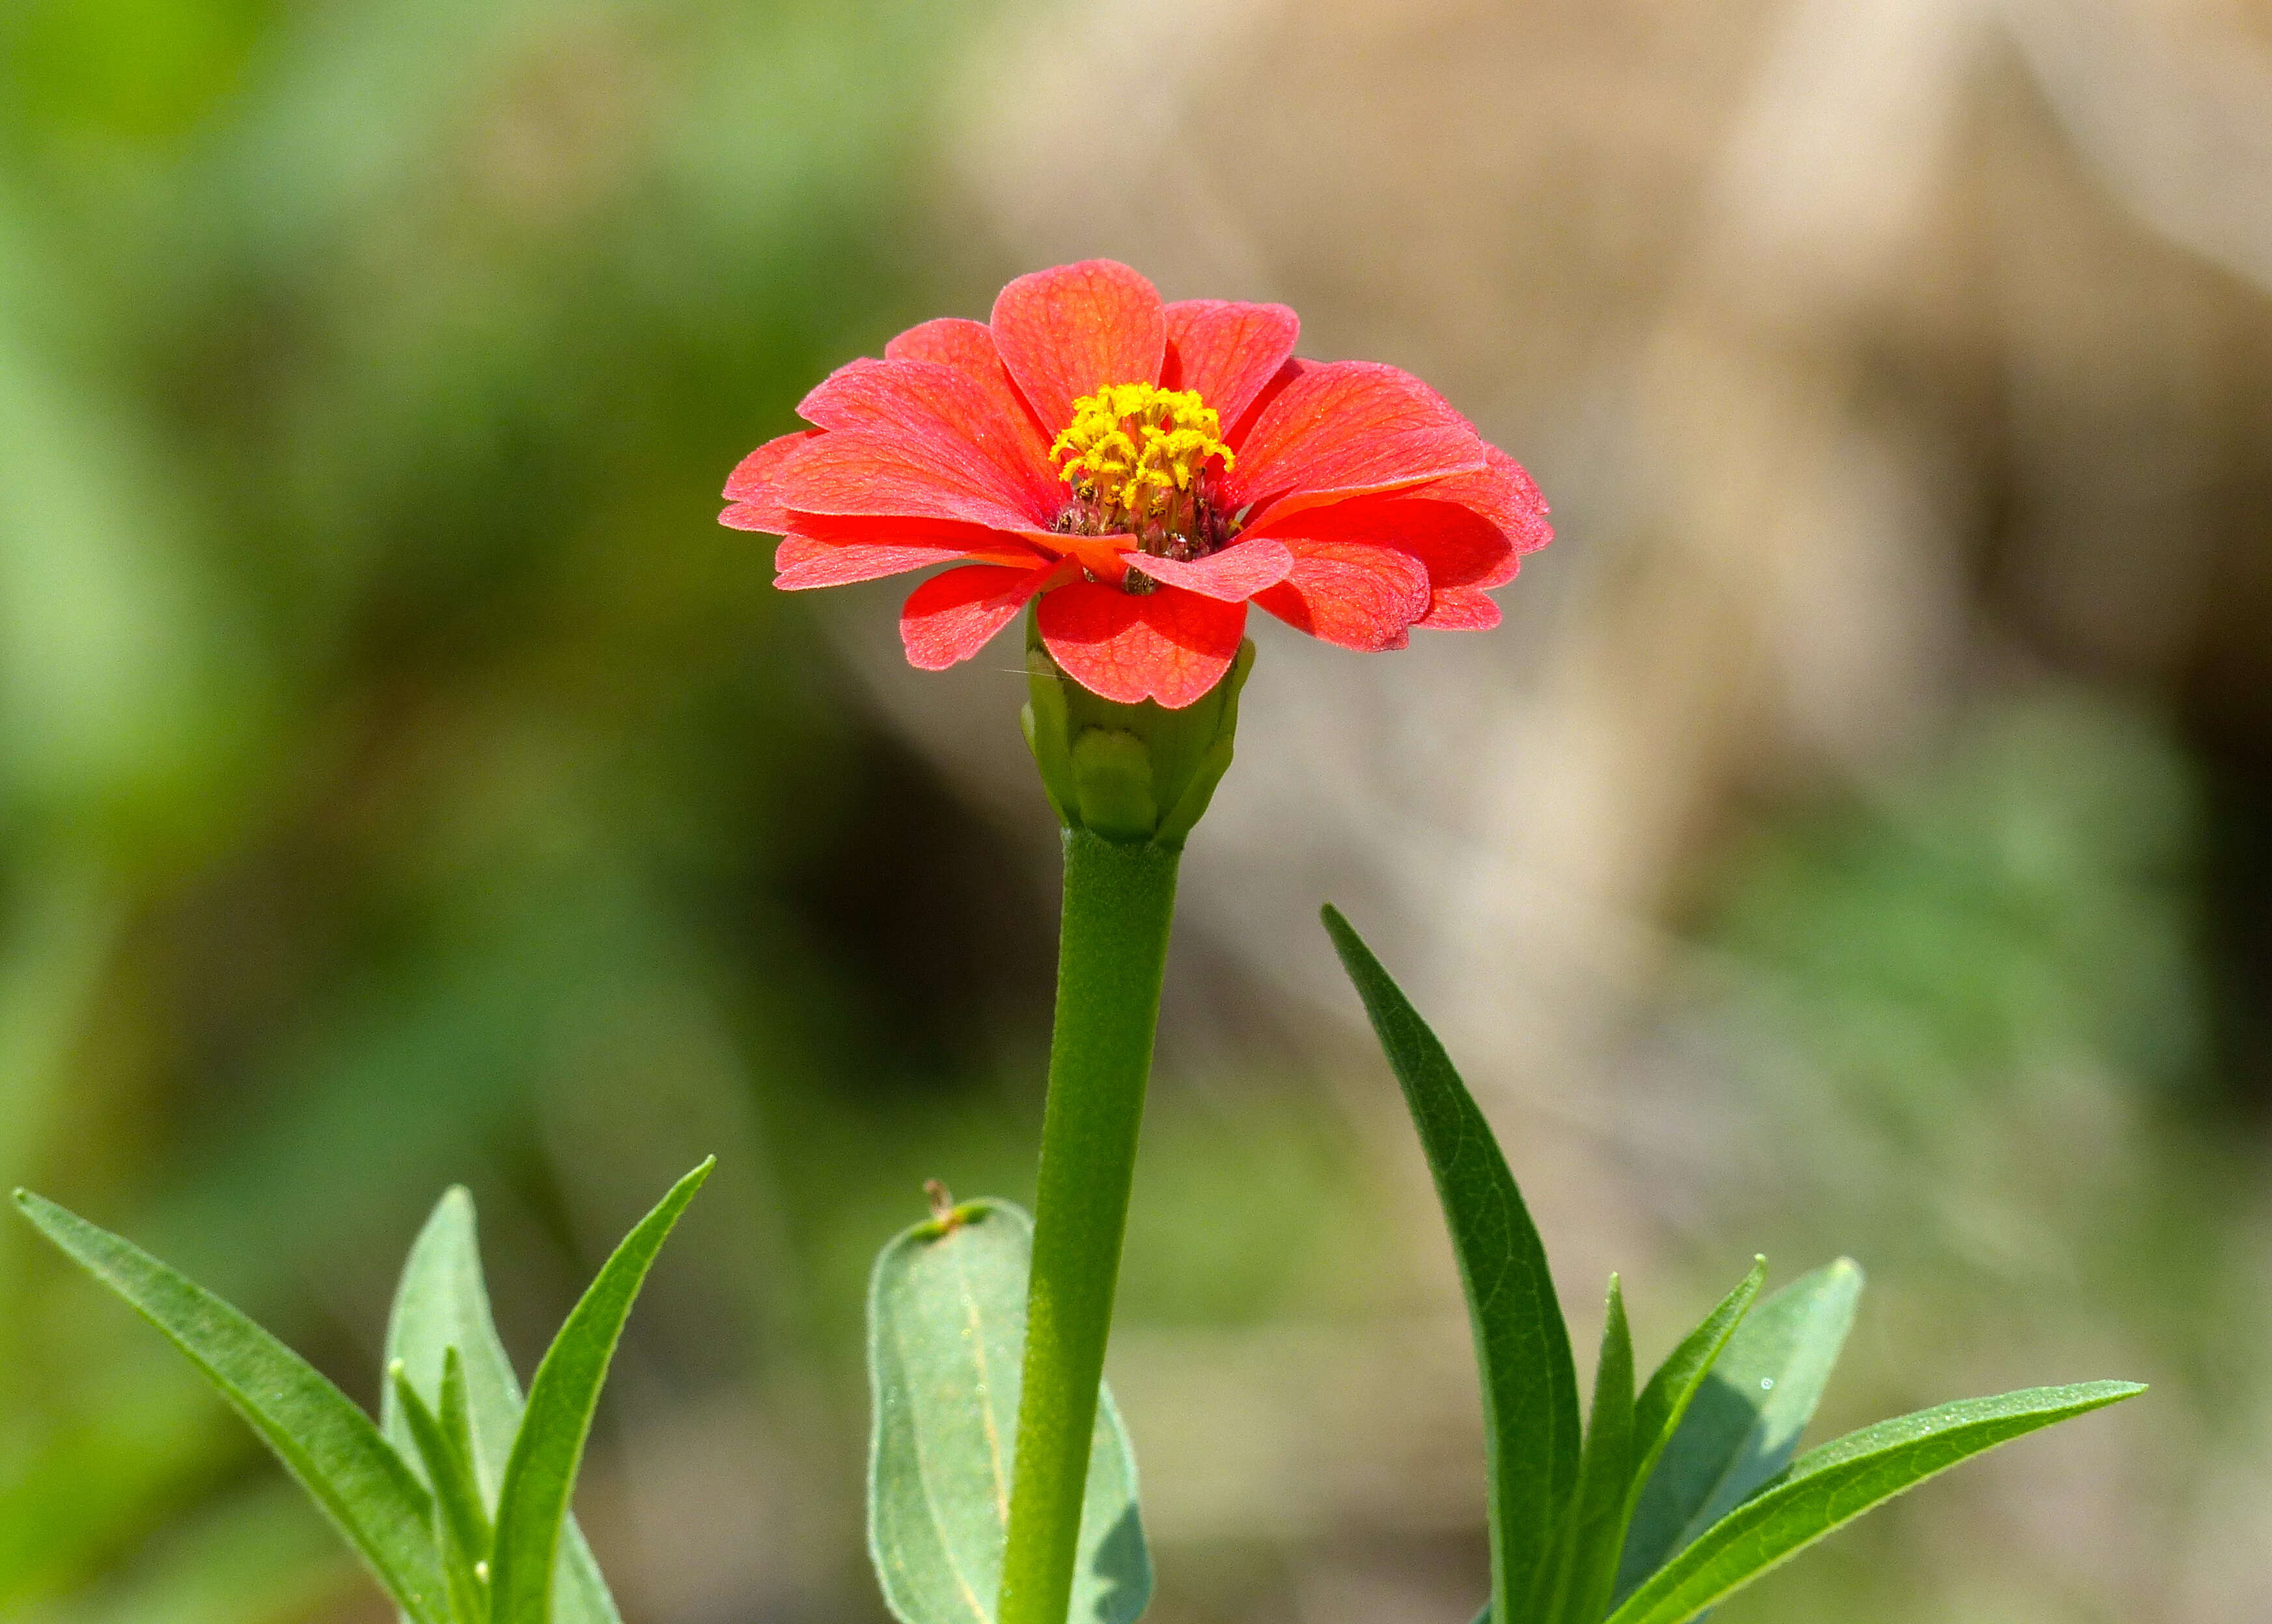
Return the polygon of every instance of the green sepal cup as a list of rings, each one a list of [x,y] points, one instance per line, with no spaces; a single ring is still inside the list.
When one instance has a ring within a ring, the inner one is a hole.
[[[1063,671],[1041,642],[1034,618],[1028,615],[1027,660],[1030,697],[1020,720],[1051,805],[1066,831],[1087,831],[1111,841],[1180,851],[1231,762],[1239,695],[1254,657],[1254,643],[1245,639],[1224,676],[1200,699],[1184,709],[1170,710],[1148,699],[1132,705],[1107,700],[1087,689]]]

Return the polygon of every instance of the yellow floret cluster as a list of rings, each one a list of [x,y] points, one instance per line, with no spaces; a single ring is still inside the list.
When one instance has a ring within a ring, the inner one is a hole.
[[[1051,457],[1061,461],[1061,477],[1103,509],[1122,510],[1138,525],[1190,489],[1212,458],[1230,469],[1235,459],[1222,440],[1219,415],[1195,391],[1168,391],[1148,384],[1109,384],[1075,401],[1073,420],[1051,447]]]

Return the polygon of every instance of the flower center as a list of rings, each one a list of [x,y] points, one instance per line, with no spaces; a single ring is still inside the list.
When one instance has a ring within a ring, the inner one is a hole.
[[[1109,384],[1075,401],[1073,419],[1050,449],[1076,501],[1062,523],[1089,533],[1125,533],[1137,535],[1146,550],[1166,555],[1195,556],[1222,545],[1223,526],[1207,503],[1211,462],[1228,472],[1236,459],[1222,440],[1219,415],[1195,391],[1168,391],[1148,384]]]

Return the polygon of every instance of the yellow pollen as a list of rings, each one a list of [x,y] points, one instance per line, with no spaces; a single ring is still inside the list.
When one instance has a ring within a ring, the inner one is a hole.
[[[1160,516],[1190,492],[1210,459],[1218,458],[1226,472],[1234,465],[1233,456],[1222,441],[1219,416],[1195,391],[1170,391],[1148,384],[1109,384],[1075,401],[1073,420],[1050,449],[1053,458],[1060,460],[1062,478],[1107,512],[1136,528]]]

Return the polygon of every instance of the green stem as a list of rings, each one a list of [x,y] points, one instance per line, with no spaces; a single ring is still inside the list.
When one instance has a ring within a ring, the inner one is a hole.
[[[998,1624],[1066,1624],[1088,1460],[1171,922],[1179,853],[1148,845],[1118,844],[1082,829],[1065,835],[1065,865],[1057,1002],[1038,1184],[1026,1346]]]

